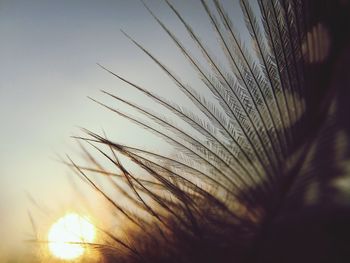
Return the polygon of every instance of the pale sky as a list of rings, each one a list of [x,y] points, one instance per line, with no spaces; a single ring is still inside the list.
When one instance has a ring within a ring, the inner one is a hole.
[[[105,102],[105,97],[98,90],[103,89],[137,99],[138,94],[130,92],[127,86],[98,67],[95,63],[99,63],[145,87],[167,97],[176,87],[159,68],[118,31],[122,28],[154,53],[179,75],[189,83],[198,83],[186,60],[138,0],[108,0],[103,1],[81,0],[0,0],[0,120],[1,124],[0,135],[0,199],[2,203],[0,207],[0,224],[5,230],[6,222],[18,223],[12,218],[27,214],[28,202],[24,193],[29,192],[38,200],[42,200],[49,205],[66,206],[73,200],[65,166],[51,160],[55,153],[75,155],[75,143],[69,136],[80,134],[77,125],[97,131],[105,129],[108,135],[126,143],[143,141],[142,132],[134,132],[135,128],[87,99],[87,95]],[[206,39],[208,46],[215,40],[215,35],[210,35],[210,25],[199,1],[173,1],[182,13]],[[180,23],[162,1],[153,0],[147,2],[155,12],[185,43],[189,43],[189,39]]]

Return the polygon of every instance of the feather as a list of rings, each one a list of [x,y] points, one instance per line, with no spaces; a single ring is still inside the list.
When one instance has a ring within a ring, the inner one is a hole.
[[[201,10],[210,23],[226,61],[219,61],[206,46],[205,42],[172,2],[165,0],[166,5],[178,19],[202,56],[201,60],[190,52],[178,36],[142,1],[146,9],[168,36],[194,69],[206,92],[199,91],[187,84],[169,67],[132,37],[122,31],[125,36],[151,59],[191,102],[188,109],[139,85],[100,65],[103,69],[168,111],[175,119],[113,92],[101,91],[114,102],[123,105],[120,109],[92,99],[96,103],[136,124],[167,142],[175,152],[171,156],[155,151],[122,144],[85,129],[86,137],[77,138],[88,144],[120,172],[113,172],[103,166],[84,147],[84,152],[92,164],[88,167],[79,165],[70,160],[68,164],[113,206],[117,213],[133,223],[124,239],[113,235],[113,230],[107,230],[111,244],[108,253],[101,248],[107,262],[347,262],[350,255],[344,248],[350,228],[344,223],[350,219],[349,199],[342,189],[342,182],[349,177],[346,172],[350,130],[346,118],[349,78],[343,68],[350,64],[349,23],[346,11],[350,10],[348,1],[276,0],[239,1],[251,45],[244,40],[235,22],[219,0],[200,0]],[[87,176],[86,172],[110,177],[115,190],[115,196],[108,195]],[[113,200],[121,193],[129,202],[129,209]],[[140,172],[127,169],[120,156],[137,166]]]

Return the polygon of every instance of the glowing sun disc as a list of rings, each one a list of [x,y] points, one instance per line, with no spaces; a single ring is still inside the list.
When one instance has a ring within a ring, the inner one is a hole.
[[[52,226],[49,231],[48,236],[48,245],[50,250],[53,255],[59,258],[67,260],[74,259],[80,256],[84,253],[85,249],[83,244],[72,244],[75,243],[90,243],[94,241],[95,235],[95,227],[85,218],[78,215],[74,213],[70,213],[57,220]]]

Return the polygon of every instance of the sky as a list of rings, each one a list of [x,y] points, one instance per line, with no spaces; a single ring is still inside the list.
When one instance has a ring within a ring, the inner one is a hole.
[[[67,207],[75,199],[67,168],[55,160],[55,154],[79,156],[75,142],[70,136],[82,134],[78,127],[83,127],[99,132],[103,129],[110,136],[125,143],[152,144],[162,148],[160,143],[150,137],[144,137],[142,133],[133,126],[102,108],[87,98],[89,96],[102,101],[109,101],[100,91],[102,89],[130,97],[134,100],[145,100],[124,84],[100,68],[96,62],[162,95],[185,101],[175,90],[175,86],[159,68],[121,33],[120,29],[124,30],[161,59],[190,84],[197,85],[198,81],[185,59],[143,6],[139,0],[112,0],[108,1],[72,0],[0,0],[0,120],[1,124],[0,133],[0,215],[1,233],[11,232],[15,227],[20,233],[28,231],[28,213],[32,208],[27,194],[53,208]],[[197,1],[182,1],[176,1],[176,6],[194,27],[207,38],[206,42],[210,47],[216,37],[210,35],[210,25],[207,20],[203,20],[203,10]],[[181,24],[162,1],[152,0],[147,2],[154,12],[186,43],[191,43]],[[0,242],[0,253],[7,247]]]

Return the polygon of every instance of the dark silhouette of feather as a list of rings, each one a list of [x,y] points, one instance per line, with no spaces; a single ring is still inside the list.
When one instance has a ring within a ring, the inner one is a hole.
[[[158,58],[125,32],[122,33],[158,65],[192,103],[188,110],[176,102],[152,92],[115,72],[111,69],[102,68],[174,115],[178,121],[111,91],[102,92],[127,108],[118,108],[93,99],[97,103],[154,134],[172,146],[175,152],[171,156],[154,151],[124,145],[85,129],[86,137],[80,137],[111,163],[118,172],[108,170],[84,150],[90,159],[91,167],[70,164],[94,189],[101,193],[123,219],[131,223],[125,237],[115,237],[112,229],[107,231],[108,246],[100,246],[106,262],[348,262],[350,255],[347,248],[350,240],[350,201],[344,181],[348,180],[350,126],[348,121],[349,77],[347,71],[350,64],[349,33],[350,1],[276,0],[239,1],[252,46],[246,45],[234,21],[219,0],[200,0],[202,11],[210,22],[226,61],[218,61],[197,33],[176,8],[175,2],[164,1],[178,19],[202,55],[204,63],[191,53],[182,42],[152,10],[143,2],[150,14],[167,34],[191,65],[208,92],[200,92],[186,83]],[[106,193],[90,179],[87,172],[110,177],[115,196]],[[142,175],[127,168],[121,160],[121,155],[140,168]],[[121,193],[131,204],[124,206],[115,201]],[[186,122],[188,129],[180,124]]]

